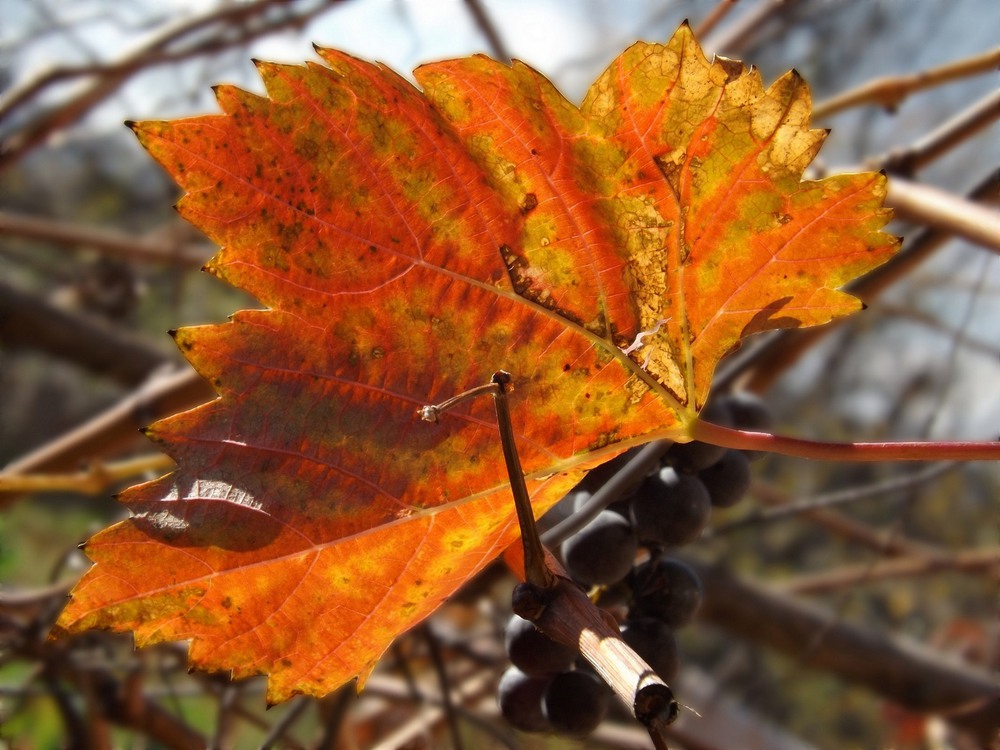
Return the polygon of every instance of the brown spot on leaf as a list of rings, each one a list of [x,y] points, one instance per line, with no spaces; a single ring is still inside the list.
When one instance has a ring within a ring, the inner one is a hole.
[[[521,213],[526,215],[535,208],[537,207],[538,203],[537,196],[533,193],[527,193],[525,196],[520,208]]]
[[[726,82],[727,84],[741,76],[744,71],[744,64],[740,61],[720,56],[716,56],[715,61],[724,71],[726,75]]]
[[[676,197],[680,195],[680,180],[681,164],[670,160],[663,156],[655,156],[654,161]]]

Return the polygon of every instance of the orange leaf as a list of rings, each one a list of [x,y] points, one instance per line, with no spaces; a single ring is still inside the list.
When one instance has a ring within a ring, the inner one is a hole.
[[[96,564],[78,585],[56,631],[101,627],[134,631],[138,645],[189,638],[195,667],[269,676],[269,701],[329,692],[358,674],[363,681],[394,636],[417,622],[516,538],[517,530],[491,401],[470,400],[431,426],[418,420],[417,409],[487,382],[499,368],[514,373],[512,405],[519,449],[537,513],[544,512],[593,465],[650,438],[685,438],[708,392],[714,367],[745,335],[772,328],[821,324],[860,307],[836,288],[887,259],[897,242],[882,232],[884,177],[865,173],[802,183],[801,174],[820,146],[824,133],[808,129],[809,94],[795,73],[764,89],[757,74],[730,60],[707,61],[685,25],[667,45],[636,44],[615,60],[577,109],[531,68],[475,57],[425,66],[415,71],[422,93],[386,68],[322,49],[326,66],[259,65],[268,93],[266,99],[225,86],[216,90],[224,115],[136,126],[141,141],[187,191],[179,211],[223,247],[207,270],[256,296],[268,309],[238,312],[228,324],[182,329],[176,339],[189,361],[218,389],[218,400],[154,424],[148,435],[179,463],[177,472],[123,493],[133,517],[95,536],[85,547]]]

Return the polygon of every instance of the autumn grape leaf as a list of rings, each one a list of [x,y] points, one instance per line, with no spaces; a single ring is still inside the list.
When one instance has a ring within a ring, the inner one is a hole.
[[[590,467],[637,443],[660,437],[685,438],[706,398],[716,363],[747,335],[768,329],[822,324],[861,306],[837,288],[887,259],[897,242],[883,232],[885,179],[877,174],[838,175],[819,181],[801,180],[825,133],[809,129],[810,99],[805,83],[792,72],[765,89],[757,72],[730,60],[707,61],[686,25],[665,45],[635,44],[611,64],[577,108],[526,65],[505,66],[480,56],[422,66],[414,73],[421,91],[385,67],[320,49],[325,65],[259,65],[267,97],[219,86],[222,115],[134,126],[142,143],[186,191],[179,212],[223,247],[207,270],[254,295],[266,309],[237,312],[227,324],[181,329],[175,338],[191,364],[218,389],[218,400],[154,424],[148,435],[179,463],[175,473],[123,493],[132,517],[96,535],[85,548],[96,564],[76,587],[56,632],[100,627],[134,632],[138,645],[186,638],[193,666],[241,675],[267,673],[272,703],[299,693],[323,695],[357,675],[363,681],[394,636],[416,623],[516,538],[517,531],[491,400],[470,400],[429,426],[416,418],[418,408],[487,382],[499,368],[514,374],[511,405],[519,449],[537,514],[546,510]]]

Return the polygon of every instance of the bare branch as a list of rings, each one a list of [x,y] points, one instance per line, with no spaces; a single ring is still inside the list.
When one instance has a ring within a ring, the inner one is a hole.
[[[140,440],[137,430],[153,420],[191,407],[210,399],[215,395],[208,383],[193,370],[185,368],[179,371],[155,375],[145,384],[113,406],[72,431],[11,463],[5,469],[6,474],[37,472],[50,472],[72,470],[81,462],[112,453]],[[12,498],[4,492],[0,497],[0,507]]]
[[[719,50],[723,54],[736,52],[748,45],[755,34],[770,21],[787,13],[794,7],[796,0],[759,0],[754,6],[727,25],[703,38],[703,49]]]
[[[110,463],[95,463],[89,468],[83,471],[67,474],[12,474],[0,471],[0,493],[74,492],[95,495],[106,493],[110,488],[127,480],[133,480],[149,472],[166,472],[173,468],[174,462],[165,454],[152,454]]]
[[[87,718],[92,728],[103,734],[107,729],[96,724],[111,722],[140,732],[165,747],[180,750],[204,748],[207,740],[178,717],[173,716],[144,694],[140,688],[141,674],[134,672],[120,680],[110,669],[93,665],[84,665],[70,653],[71,644],[63,642],[41,642],[38,657],[45,663],[45,674],[72,685],[88,700]]]
[[[200,268],[214,252],[214,246],[207,242],[192,243],[186,242],[173,242],[161,236],[138,237],[122,231],[94,227],[74,222],[61,221],[47,217],[43,218],[0,212],[0,234],[75,248],[85,247],[98,250],[108,255],[133,261],[167,263],[188,268]]]
[[[992,571],[1000,572],[1000,547],[978,550],[965,550],[949,554],[923,554],[901,557],[872,565],[868,564],[840,567],[813,574],[798,576],[781,584],[781,590],[790,594],[820,594],[868,583],[897,578],[923,576],[933,573],[959,571],[966,573],[984,573]]]
[[[876,497],[925,484],[957,468],[960,464],[952,462],[933,465],[914,473],[859,487],[854,487],[792,502],[786,502],[777,507],[759,510],[751,513],[745,517],[715,528],[711,532],[711,536],[715,536],[752,526],[809,514],[818,509],[827,509],[872,499]],[[759,489],[759,485],[754,485],[752,492],[756,493]]]
[[[0,279],[0,342],[9,347],[27,347],[44,351],[127,385],[135,385],[144,381],[153,371],[175,359],[125,331],[111,326],[77,311],[72,312],[58,308],[35,295],[22,291]]]
[[[465,4],[468,9],[481,33],[485,36],[489,44],[493,57],[500,62],[511,63],[512,58],[493,20],[480,0],[465,0]]]
[[[151,66],[169,63],[238,46],[269,33],[299,26],[343,0],[317,0],[303,12],[297,12],[304,2],[290,3],[284,0],[258,0],[250,3],[226,4],[211,11],[160,30],[150,39],[115,63],[52,71],[10,93],[0,107],[0,119],[6,119],[55,83],[70,78],[86,77],[92,80],[70,99],[56,108],[46,111],[6,137],[0,149],[0,171],[14,163],[53,133],[75,122],[96,105],[114,93],[132,75]],[[186,37],[195,37],[189,46],[170,50],[172,44],[182,41]],[[283,14],[271,20],[265,14],[272,6],[279,9]],[[198,34],[210,26],[218,26],[220,34]]]
[[[921,646],[843,622],[820,609],[798,602],[780,592],[734,577],[722,569],[696,565],[697,571],[705,587],[705,599],[699,617],[737,635],[772,647],[802,661],[809,667],[828,670],[846,680],[864,685],[879,694],[915,711],[938,714],[971,731],[987,742],[992,739],[1000,709],[1000,690],[991,675],[968,666],[959,665]]]
[[[693,29],[696,38],[703,38],[709,34],[729,13],[735,6],[738,0],[719,0],[716,5]]]
[[[957,345],[970,351],[984,355],[995,360],[1000,354],[1000,348],[996,343],[967,335],[963,336],[961,331],[956,330],[932,314],[921,310],[913,306],[908,306],[880,303],[878,309],[880,315],[884,317],[896,317],[914,322],[932,330],[940,332],[955,341]],[[944,289],[945,283],[938,283],[936,289]]]
[[[994,71],[1000,66],[1000,46],[986,52],[946,64],[942,66],[910,75],[878,78],[856,88],[816,104],[813,110],[813,118],[818,120],[845,109],[863,104],[874,103],[891,110],[896,108],[904,99],[912,93],[966,77]]]
[[[912,182],[896,176],[889,180],[886,204],[894,209],[897,217],[936,228],[1000,253],[1000,212],[928,185]]]
[[[1000,88],[968,107],[910,146],[893,152],[881,160],[877,160],[876,165],[891,173],[907,175],[921,169],[970,137],[1000,119]]]
[[[859,543],[884,555],[923,554],[934,549],[928,545],[914,541],[897,532],[888,534],[830,508],[818,507],[803,511],[798,517],[806,519],[838,536]],[[751,492],[755,499],[770,505],[782,506],[793,504],[792,498],[785,492],[767,483],[754,481]]]

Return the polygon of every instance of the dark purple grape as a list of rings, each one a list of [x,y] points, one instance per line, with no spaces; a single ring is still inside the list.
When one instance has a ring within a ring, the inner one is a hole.
[[[664,463],[674,468],[681,473],[691,474],[696,473],[718,461],[725,452],[725,448],[698,441],[692,441],[687,443],[676,443],[671,446],[664,456]],[[732,418],[723,399],[717,399],[711,401],[704,407],[699,415],[699,419],[723,426],[732,426]]]
[[[692,441],[687,443],[676,443],[670,447],[665,456],[665,462],[679,472],[691,474],[696,473],[712,465],[721,458],[726,449],[715,445],[698,441]]]
[[[770,432],[773,428],[773,417],[767,404],[757,395],[747,391],[730,393],[724,398],[725,404],[731,415],[732,425],[738,429],[757,432]],[[755,461],[767,454],[763,451],[756,451],[748,450],[743,452],[750,461]]]
[[[533,677],[512,666],[503,673],[498,688],[498,701],[501,714],[515,728],[525,732],[543,732],[550,731],[551,727],[543,712],[542,699],[550,681],[550,677]]]
[[[583,585],[610,585],[624,578],[632,567],[638,546],[630,521],[617,513],[609,510],[604,510],[582,529],[564,541],[561,548],[562,557],[566,568],[572,578]]]
[[[707,523],[711,507],[708,491],[697,476],[680,474],[671,467],[665,467],[657,473],[647,478],[631,501],[636,534],[640,542],[670,546],[679,546],[689,543],[699,536]]]
[[[650,618],[641,618],[626,622],[621,630],[623,640],[650,666],[663,681],[668,682],[676,676],[679,664],[677,644],[672,629],[661,620]]]
[[[727,450],[721,459],[711,466],[699,472],[698,476],[708,491],[713,507],[725,508],[733,506],[743,498],[749,490],[751,482],[751,471],[750,460],[743,451],[733,450]]]
[[[773,417],[767,404],[757,395],[748,391],[728,393],[722,400],[731,417],[731,426],[741,430],[756,431],[769,431],[773,425]]]
[[[656,618],[673,629],[679,628],[690,621],[701,605],[703,594],[701,582],[693,569],[682,561],[674,558],[661,558],[648,561],[635,568],[628,578],[632,591],[632,600],[629,610],[629,618]]]
[[[611,691],[603,681],[595,675],[587,671],[573,671],[559,674],[552,678],[544,693],[542,700],[543,712],[554,731],[573,737],[583,737],[593,731],[605,717],[610,703]]]
[[[505,628],[505,647],[512,664],[525,673],[534,676],[551,675],[569,669],[577,656],[577,650],[553,640],[536,628],[533,623],[514,614]]]

